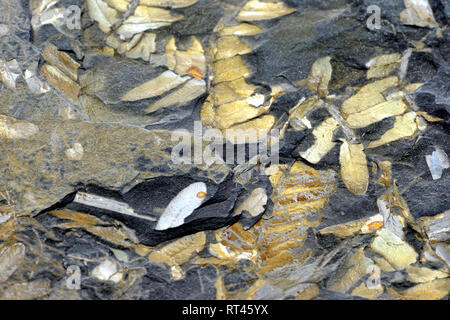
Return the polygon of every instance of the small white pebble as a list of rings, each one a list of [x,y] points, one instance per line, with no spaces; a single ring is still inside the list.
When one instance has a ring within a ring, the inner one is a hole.
[[[81,144],[79,143],[74,143],[73,147],[69,149],[66,150],[66,154],[67,158],[71,160],[76,161],[82,160],[84,154],[84,150]]]
[[[123,277],[123,273],[119,271],[118,265],[114,262],[110,260],[105,260],[105,261],[95,267],[92,272],[92,276],[102,281],[112,281],[116,283],[120,282],[121,281]]]
[[[265,96],[261,94],[255,94],[255,95],[248,97],[246,100],[249,104],[255,107],[259,107],[260,106],[264,103],[265,99]]]

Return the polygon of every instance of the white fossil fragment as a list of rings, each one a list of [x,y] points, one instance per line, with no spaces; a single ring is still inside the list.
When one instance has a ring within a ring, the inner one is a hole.
[[[4,60],[0,59],[0,81],[4,83],[7,87],[11,89],[15,89],[16,85],[16,80],[21,74],[20,66],[19,65],[16,59],[11,60],[7,62]]]
[[[450,168],[450,162],[449,158],[445,152],[441,149],[437,147],[435,147],[435,151],[433,151],[431,155],[426,155],[426,161],[432,176],[433,180],[437,180],[441,178],[444,169],[446,169]]]
[[[449,245],[446,243],[440,243],[436,245],[436,247],[435,251],[439,258],[441,258],[446,263],[449,268],[450,266],[450,245]]]
[[[245,200],[243,202],[236,210],[235,215],[241,214],[244,210],[248,212],[251,216],[255,217],[265,211],[265,207],[267,203],[268,198],[264,188],[257,188],[252,191],[249,197]]]
[[[206,92],[206,84],[204,80],[194,78],[185,83],[182,87],[169,94],[150,106],[146,109],[146,113],[154,112],[162,108],[173,106],[178,106],[183,105],[195,99],[200,96]]]
[[[184,223],[185,218],[192,214],[192,212],[200,206],[206,198],[207,192],[207,187],[205,183],[201,182],[197,182],[190,185],[178,193],[170,202],[159,219],[157,224],[154,230],[164,230],[180,226]]]
[[[59,2],[59,0],[43,0],[39,1],[30,1],[30,5],[32,8],[32,13],[33,15],[37,15],[49,9]],[[36,3],[36,5],[34,5],[32,4]]]
[[[190,78],[188,77],[182,77],[169,70],[164,72],[157,77],[148,81],[133,89],[127,92],[121,99],[123,101],[135,101],[149,98],[158,96],[170,90],[171,90],[185,82]]]
[[[304,151],[300,152],[300,156],[306,160],[316,165],[336,144],[333,140],[334,131],[339,127],[339,123],[332,117],[328,117],[330,118],[325,119],[322,123],[313,130],[313,135],[315,139],[314,143],[311,147]]]
[[[450,239],[450,210],[444,211],[444,213],[431,217],[424,218],[423,225],[423,229],[426,234],[429,241],[434,242],[448,242]]]
[[[79,143],[74,143],[73,147],[66,150],[66,154],[67,158],[71,160],[76,161],[82,160],[84,154],[84,150],[82,145]]]
[[[157,220],[149,216],[141,215],[137,214],[128,204],[117,201],[109,198],[105,198],[97,195],[81,192],[77,192],[75,197],[74,202],[89,206],[111,211],[119,213],[141,219],[152,221],[156,221]]]
[[[238,20],[249,21],[256,21],[267,20],[277,18],[291,13],[295,11],[295,9],[284,6],[286,5],[282,2],[274,1],[263,2],[258,0],[251,0],[245,4],[239,13],[237,17]]]
[[[119,269],[118,264],[110,260],[105,260],[100,264],[95,267],[92,272],[92,276],[102,281],[112,281],[116,283],[118,283],[122,280],[123,276],[123,274]]]
[[[183,15],[172,15],[170,10],[162,9],[160,8],[150,7],[139,5],[135,10],[133,15],[127,18],[117,31],[117,33],[120,37],[123,40],[131,38],[133,35],[150,29],[157,29],[162,27],[167,26],[178,20],[182,19]]]
[[[0,212],[0,224],[1,224],[9,220],[10,219],[10,215],[4,214]]]
[[[9,28],[8,25],[4,24],[0,24],[0,37],[5,35],[9,32]]]
[[[18,119],[4,115],[0,115],[0,138],[5,139],[26,139],[38,133],[40,128],[36,125],[30,122]]]
[[[140,42],[126,53],[127,58],[136,59],[140,58],[146,61],[150,61],[150,54],[156,51],[156,44],[155,42],[156,38],[156,34],[152,33],[147,33],[149,34],[145,34]]]
[[[21,242],[17,242],[11,245],[3,245],[0,251],[0,283],[5,282],[20,266],[23,262],[25,257],[26,249],[25,245]]]
[[[99,23],[99,27],[103,32],[107,33],[111,31],[111,27],[117,22],[119,21],[116,10],[113,9],[107,5],[104,1],[100,0],[87,0],[87,5],[90,17]]]
[[[395,215],[391,214],[390,205],[390,204],[385,201],[381,199],[377,199],[377,205],[380,213],[382,214],[383,218],[383,223],[384,227],[401,239],[404,239],[403,226],[400,220]]]
[[[65,23],[65,10],[62,8],[55,8],[50,10],[49,10],[33,16],[31,20],[31,24],[34,30],[36,30],[40,28],[40,27],[44,25],[51,24],[55,26],[57,28],[61,26]]]
[[[48,85],[44,82],[39,79],[36,73],[37,64],[31,64],[27,69],[24,74],[24,78],[27,84],[30,91],[35,94],[40,94],[48,92],[50,89]]]
[[[404,2],[406,9],[400,13],[400,20],[406,25],[413,25],[421,27],[434,27],[438,26],[438,25],[434,17],[433,12],[429,3],[428,0],[404,0]]]
[[[252,96],[251,96],[246,99],[247,103],[255,107],[259,107],[260,106],[264,103],[265,99],[265,96],[261,94],[256,94]]]
[[[190,6],[196,3],[199,0],[141,0],[139,4],[147,6],[164,7],[177,8],[182,8]]]

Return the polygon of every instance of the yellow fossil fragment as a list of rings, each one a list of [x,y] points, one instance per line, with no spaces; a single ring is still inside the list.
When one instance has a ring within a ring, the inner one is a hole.
[[[430,115],[427,113],[423,111],[420,111],[416,112],[418,116],[423,117],[426,121],[431,122],[436,122],[443,121],[444,119]]]
[[[87,231],[105,240],[114,244],[126,247],[131,247],[138,243],[138,240],[133,230],[130,229],[118,221],[114,221],[114,223],[108,223],[94,216],[85,213],[66,210],[55,210],[48,213],[62,219],[70,221],[56,225],[60,228],[68,229],[77,228],[83,228]]]
[[[403,114],[408,108],[408,106],[403,100],[399,99],[395,99],[381,103],[357,113],[350,114],[346,120],[347,125],[351,128],[362,128],[390,117]]]
[[[406,9],[400,13],[400,20],[406,25],[413,25],[421,27],[437,27],[438,25],[434,17],[433,12],[427,0],[404,0],[404,2]]]
[[[163,108],[176,105],[178,106],[189,102],[200,96],[206,92],[206,85],[204,80],[198,79],[192,79],[187,82],[180,88],[176,90],[168,95],[164,97],[146,109],[146,113],[151,113]]]
[[[388,76],[393,73],[393,72],[398,66],[397,62],[392,64],[378,66],[370,68],[367,72],[367,79],[380,78]]]
[[[199,0],[175,0],[169,1],[171,0],[139,0],[139,4],[143,6],[153,7],[172,8],[182,8],[190,6],[196,3]],[[103,0],[109,5],[114,8],[122,12],[126,12],[130,7],[132,0]]]
[[[418,283],[424,283],[432,281],[436,279],[444,278],[448,278],[449,274],[440,270],[435,270],[425,267],[409,266],[406,270],[408,274],[408,276],[407,280],[411,282]]]
[[[411,84],[407,84],[405,88],[407,92],[412,93],[416,91],[418,89],[424,84],[422,83],[413,83]]]
[[[400,116],[396,116],[394,126],[383,134],[379,140],[373,141],[369,143],[368,148],[375,148],[383,145],[400,139],[405,138],[411,137],[417,133],[418,129],[416,118],[416,113],[410,112]]]
[[[171,11],[166,9],[151,7],[144,6],[140,5],[135,9],[134,14],[127,18],[117,31],[121,39],[129,39],[134,35],[141,32],[151,29],[157,29],[162,27],[167,26],[183,18],[183,15],[172,15]]]
[[[385,102],[385,98],[382,94],[382,92],[391,87],[398,86],[398,77],[393,76],[370,83],[362,87],[356,94],[345,100],[342,106],[342,112],[345,118],[350,114],[360,112],[372,106],[376,105],[380,103]]]
[[[387,161],[382,161],[378,162],[378,164],[382,172],[382,173],[377,181],[377,183],[383,186],[387,189],[391,188],[392,174],[392,166],[391,162]],[[376,173],[375,171],[374,176]]]
[[[25,245],[19,242],[15,242],[17,243],[6,245],[0,249],[0,283],[5,282],[20,266],[24,261],[26,249]]]
[[[49,64],[45,64],[41,67],[40,71],[47,81],[59,91],[74,100],[77,100],[80,90],[80,86],[70,78],[63,73],[57,68]]]
[[[172,277],[177,279],[184,278],[184,273],[180,266],[188,261],[193,255],[202,251],[206,243],[206,236],[205,232],[198,232],[196,234],[185,236],[167,244],[163,244],[158,248],[153,250],[148,257],[149,261],[154,262],[159,264],[164,263],[168,264],[171,269]]]
[[[171,37],[166,45],[166,50],[164,55],[166,58],[166,66],[171,70],[173,70],[180,75],[189,74],[193,75],[196,78],[201,78],[205,75],[206,71],[206,60],[204,54],[204,50],[202,45],[200,41],[195,37],[191,37],[192,44],[186,51],[182,51],[178,50],[175,42],[175,38]]]
[[[17,282],[7,287],[4,291],[0,296],[0,300],[30,300],[39,298],[49,294],[51,289],[49,280],[45,280],[39,279],[41,280],[35,280],[28,282]]]
[[[387,65],[395,63],[399,63],[401,60],[401,54],[397,53],[394,53],[390,54],[386,54],[380,55],[372,59],[368,62],[367,62],[365,67],[370,68]]]
[[[105,40],[105,43],[109,46],[115,49],[118,49],[120,45],[121,47],[122,42],[116,35],[112,33],[113,34],[108,35]]]
[[[129,8],[129,7],[132,2],[132,0],[104,0],[109,6],[117,10],[122,12],[126,12]]]
[[[267,202],[268,198],[264,188],[255,188],[252,192],[248,198],[236,209],[235,214],[237,215],[241,214],[245,209],[251,215],[255,217],[264,212],[265,208],[264,208]]]
[[[351,144],[344,140],[341,145],[339,159],[341,170],[341,176],[348,190],[355,194],[362,195],[367,191],[369,180],[369,172],[367,164],[367,160],[364,152],[364,148],[362,144]]]
[[[318,126],[312,132],[315,139],[314,144],[310,148],[303,152],[300,152],[300,156],[311,163],[316,164],[334,147],[336,143],[332,141],[334,132],[339,126],[338,122],[332,117],[328,117]]]
[[[319,231],[322,234],[333,234],[341,238],[345,238],[353,236],[360,233],[365,234],[371,233],[376,231],[383,226],[383,216],[379,214],[371,217],[336,225],[324,228]]]
[[[387,290],[390,296],[403,300],[440,300],[449,294],[450,290],[450,278],[445,279],[437,279],[433,281],[426,283],[419,284],[406,290],[399,292],[392,288],[388,287]]]
[[[317,106],[321,103],[321,101],[318,96],[314,96],[307,99],[308,100],[301,101],[289,111],[289,122],[292,127],[296,130],[302,130],[307,128],[311,129],[312,127],[310,122],[307,118],[308,114]]]
[[[219,30],[219,35],[222,36],[229,36],[233,35],[238,36],[252,36],[260,34],[263,30],[262,28],[256,25],[247,23],[240,23],[240,24],[229,26],[224,27]]]
[[[370,272],[370,267],[373,266],[373,261],[365,256],[363,247],[360,247],[356,252],[349,256],[345,262],[343,267],[335,274],[330,279],[327,284],[327,288],[334,291],[346,292],[348,290],[361,278]]]
[[[116,23],[120,21],[116,11],[107,5],[104,1],[100,0],[87,0],[87,5],[89,14],[91,18],[99,23],[99,28],[105,33],[111,32],[111,27]]]
[[[248,121],[244,123],[235,125],[223,130],[225,138],[230,141],[236,143],[254,143],[261,140],[265,138],[273,126],[275,122],[274,116],[270,115],[264,115],[264,116]]]
[[[149,6],[163,7],[176,8],[182,8],[190,6],[196,3],[199,0],[140,0],[140,4],[142,5]]]
[[[252,228],[245,230],[239,222],[229,227],[216,231],[216,238],[218,242],[214,247],[218,258],[234,263],[240,259],[246,259],[258,263],[256,272],[261,275],[292,263],[302,257],[295,257],[290,250],[300,246],[305,242],[308,227],[317,226],[318,221],[309,221],[308,219],[324,207],[330,194],[335,191],[335,180],[333,171],[318,171],[297,161],[290,167],[283,165],[273,165],[266,172],[269,176],[275,192],[271,197],[274,203],[273,217],[269,219],[262,219]]]
[[[39,132],[39,127],[31,123],[26,121],[20,120],[4,115],[0,115],[0,138],[7,139],[25,139],[30,137],[34,135]]]
[[[249,260],[255,262],[256,262],[257,253],[256,250],[251,250],[243,252],[238,253],[238,252],[231,250],[227,247],[220,243],[215,243],[217,244],[211,244],[209,248],[210,253],[214,256],[218,258],[223,260],[227,260],[233,263],[235,263],[242,259]]]
[[[306,85],[310,90],[315,92],[321,97],[325,97],[328,93],[328,85],[331,79],[332,71],[332,67],[330,63],[331,57],[327,56],[329,57],[324,57],[319,59],[314,62],[311,68],[309,76],[307,79]]]
[[[305,284],[305,287],[301,288],[301,290],[299,290],[295,299],[298,300],[310,300],[314,298],[319,295],[320,291],[319,286],[311,283],[312,284]]]
[[[212,48],[215,59],[218,60],[232,57],[238,55],[243,55],[251,52],[251,48],[245,43],[236,36],[228,36],[222,37],[217,39],[213,50]]]
[[[211,89],[212,93],[213,93],[212,98],[215,106],[217,106],[250,97],[257,88],[258,87],[247,83],[244,78],[240,78],[233,81],[220,83],[215,86]]]
[[[286,5],[282,2],[264,2],[257,0],[252,0],[247,2],[243,8],[242,8],[237,17],[238,20],[247,21],[253,21],[266,20],[280,17],[291,13],[295,11],[295,9],[284,6]]]
[[[156,44],[155,42],[156,38],[156,34],[152,33],[146,33],[138,43],[133,47],[126,52],[126,57],[133,59],[142,59],[149,62],[151,53],[155,52],[156,48]]]
[[[194,52],[190,51],[186,52],[181,51],[177,51],[176,56],[177,61],[177,65],[174,71],[182,75],[186,74],[190,74],[195,78],[200,79],[204,77],[206,73],[206,61],[203,52],[198,52],[200,51]]]
[[[77,74],[78,68],[81,66],[77,62],[72,59],[69,55],[64,52],[58,50],[57,47],[52,44],[48,44],[43,51],[43,56],[45,60],[53,66],[57,68],[68,76],[73,80],[76,81],[78,77]]]
[[[213,84],[216,84],[221,82],[230,81],[236,80],[243,77],[245,78],[249,76],[250,72],[247,66],[245,65],[241,56],[236,56],[229,58],[220,60],[213,63],[212,67],[214,71],[214,75]]]
[[[175,88],[184,83],[190,78],[188,77],[182,77],[169,70],[164,72],[157,77],[148,81],[133,89],[127,92],[121,99],[121,101],[135,101],[149,98],[158,96],[170,90]]]
[[[218,126],[225,129],[230,127],[235,124],[243,122],[257,117],[266,112],[270,107],[253,107],[245,100],[239,100],[237,101],[219,106],[216,110],[216,122]]]
[[[384,228],[377,232],[377,237],[372,241],[371,245],[371,249],[383,256],[383,257],[397,269],[401,269],[405,268],[411,264],[416,263],[418,255],[410,245],[402,240],[390,231]]]
[[[369,69],[367,73],[367,79],[378,78],[387,76],[398,67],[398,66],[401,61],[401,54],[397,53],[391,54],[386,54],[378,56],[370,60],[365,66]]]
[[[174,36],[171,36],[168,41],[165,48],[165,51],[164,55],[167,61],[166,62],[166,66],[171,70],[173,70],[176,66],[176,59],[175,54],[177,50],[176,41]]]
[[[384,290],[383,286],[377,286],[373,288],[371,288],[367,287],[366,283],[363,282],[357,287],[352,291],[352,295],[363,297],[367,299],[375,299],[379,296],[384,292]]]
[[[134,48],[136,45],[141,39],[144,33],[138,33],[140,34],[136,34],[128,41],[124,41],[119,43],[118,47],[116,48],[119,54],[122,54]]]
[[[209,95],[205,100],[200,113],[200,117],[203,125],[207,125],[212,127],[216,127],[215,118],[216,116],[214,108],[214,105],[211,100],[212,100],[212,95]]]

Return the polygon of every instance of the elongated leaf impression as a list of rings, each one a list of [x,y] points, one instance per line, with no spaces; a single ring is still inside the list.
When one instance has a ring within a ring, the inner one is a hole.
[[[344,140],[340,149],[340,157],[339,157],[341,168],[341,176],[348,190],[355,194],[362,195],[367,191],[369,180],[369,173],[367,165],[367,160],[364,152],[364,148],[362,144],[351,144]]]
[[[325,97],[328,93],[328,85],[331,79],[332,73],[332,67],[330,61],[332,57],[324,57],[319,59],[315,61],[311,68],[309,76],[307,80],[307,86],[311,91],[317,92],[320,97]]]

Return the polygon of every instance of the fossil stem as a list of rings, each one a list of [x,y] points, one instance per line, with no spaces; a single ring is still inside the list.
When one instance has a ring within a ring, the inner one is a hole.
[[[89,206],[107,210],[127,215],[146,220],[152,221],[156,221],[156,219],[151,217],[142,215],[136,214],[132,208],[127,205],[129,204],[123,203],[118,201],[92,194],[82,192],[78,192],[75,197],[74,202]]]
[[[338,123],[341,127],[346,138],[351,144],[359,143],[357,140],[356,136],[352,129],[349,128],[345,121],[342,117],[338,109],[333,105],[325,102],[324,105],[327,110]]]

